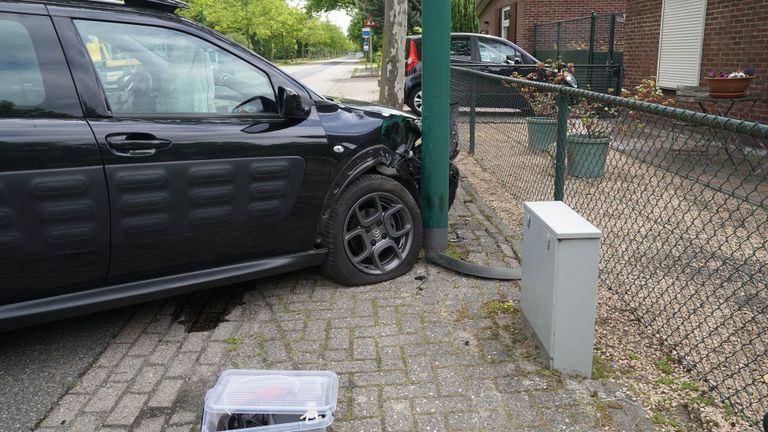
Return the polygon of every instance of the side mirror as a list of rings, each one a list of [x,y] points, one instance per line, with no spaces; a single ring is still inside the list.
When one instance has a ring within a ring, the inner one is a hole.
[[[507,62],[510,64],[521,64],[523,63],[521,59],[518,57],[514,55],[510,54],[511,55],[507,55]]]
[[[289,88],[279,87],[278,90],[278,111],[281,116],[285,118],[300,119],[304,119],[310,114],[310,108],[304,105],[301,96],[295,91]]]

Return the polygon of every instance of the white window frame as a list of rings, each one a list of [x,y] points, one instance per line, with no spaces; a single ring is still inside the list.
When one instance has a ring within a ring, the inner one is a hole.
[[[657,68],[656,72],[657,84],[660,88],[675,90],[680,86],[698,86],[700,82],[701,72],[701,61],[703,53],[703,44],[707,11],[707,0],[702,0],[704,10],[700,24],[701,32],[701,38],[698,44],[698,55],[695,64],[696,71],[695,76],[695,81],[681,81],[669,82],[670,80],[665,80],[662,73],[662,54],[664,39],[664,29],[666,5],[669,0],[662,0],[662,9],[660,25],[659,42],[657,56]]]
[[[501,23],[500,30],[501,34],[498,36],[505,39],[509,39],[510,18],[511,12],[511,6],[508,5],[502,8],[501,13]],[[505,12],[507,12],[507,18],[505,21],[504,16]]]

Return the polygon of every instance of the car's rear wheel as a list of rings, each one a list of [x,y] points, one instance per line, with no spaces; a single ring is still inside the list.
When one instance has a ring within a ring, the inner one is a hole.
[[[422,231],[420,211],[414,199],[405,187],[393,179],[378,175],[365,175],[353,182],[342,196],[332,212],[325,238],[325,242],[330,250],[323,271],[333,280],[345,285],[363,285],[377,283],[397,277],[409,271],[417,260],[422,241]]]
[[[411,110],[418,115],[422,115],[422,106],[423,102],[421,85],[412,90],[408,98],[407,103]]]

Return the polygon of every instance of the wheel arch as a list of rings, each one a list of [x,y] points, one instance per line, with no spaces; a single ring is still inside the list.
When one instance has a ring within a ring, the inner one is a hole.
[[[417,205],[421,208],[420,196],[417,182],[413,178],[404,168],[402,163],[398,168],[392,167],[400,156],[384,145],[378,145],[367,149],[354,157],[341,169],[325,197],[317,230],[317,244],[322,244],[323,234],[327,228],[330,213],[342,195],[355,180],[362,176],[369,174],[382,175],[391,178],[401,184],[411,194]]]

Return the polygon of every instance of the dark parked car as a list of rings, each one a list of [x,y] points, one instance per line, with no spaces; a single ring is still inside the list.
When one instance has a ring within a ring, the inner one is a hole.
[[[416,262],[422,239],[419,203],[420,120],[408,114],[382,107],[329,100],[308,89],[259,56],[204,27],[171,13],[185,4],[170,0],[125,0],[125,5],[113,2],[0,0],[0,303],[0,329],[149,300],[321,264],[329,277],[347,286],[374,283],[405,274]],[[456,190],[459,172],[451,165],[451,198]]]
[[[464,33],[452,33],[450,47],[451,65],[470,67],[475,70],[505,76],[511,76],[514,72],[525,75],[536,70],[537,59],[516,45],[502,38],[482,34]],[[405,89],[404,93],[406,103],[412,111],[420,115],[422,103],[422,39],[420,35],[407,36],[406,43]],[[499,98],[497,94],[482,94],[482,88],[476,104],[481,107],[514,108],[525,112],[531,108],[522,97],[515,99],[505,98]],[[571,77],[568,84],[576,88],[576,81]],[[459,99],[459,103],[463,104],[467,102]]]

